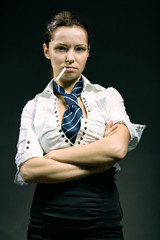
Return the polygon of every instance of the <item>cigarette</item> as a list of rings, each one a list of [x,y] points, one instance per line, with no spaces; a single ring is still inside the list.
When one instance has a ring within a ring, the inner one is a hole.
[[[55,80],[56,83],[61,77],[66,70],[66,68],[65,66]]]

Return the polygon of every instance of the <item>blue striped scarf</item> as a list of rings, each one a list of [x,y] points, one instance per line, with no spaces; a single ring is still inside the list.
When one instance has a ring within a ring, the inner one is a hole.
[[[68,107],[64,113],[62,121],[62,129],[64,133],[70,141],[74,144],[75,141],[81,125],[82,111],[78,104],[77,97],[80,96],[83,88],[83,86],[82,77],[75,85],[73,89],[71,94],[67,94],[62,87],[55,82],[53,80],[54,91],[59,94],[64,96],[65,101]]]

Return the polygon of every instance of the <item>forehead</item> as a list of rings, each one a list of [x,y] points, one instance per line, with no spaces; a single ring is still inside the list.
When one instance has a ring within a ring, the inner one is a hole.
[[[84,44],[88,44],[88,36],[86,30],[81,27],[77,26],[72,26],[70,27],[64,26],[60,27],[59,27],[54,31],[53,35],[52,40],[54,43],[64,42],[67,43]]]

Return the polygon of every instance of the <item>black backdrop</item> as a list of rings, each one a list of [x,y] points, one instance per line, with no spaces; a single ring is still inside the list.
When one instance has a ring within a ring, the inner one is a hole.
[[[84,73],[92,83],[98,83],[105,87],[112,86],[116,88],[124,98],[127,111],[132,122],[147,125],[140,143],[136,149],[128,154],[121,164],[122,171],[116,176],[124,215],[124,234],[126,240],[158,240],[160,235],[159,219],[160,215],[159,206],[160,199],[159,188],[159,166],[160,168],[158,149],[159,121],[157,121],[159,113],[158,98],[158,90],[159,86],[158,77],[158,57],[159,53],[158,38],[158,6],[155,1],[68,1],[64,2],[56,1],[19,1],[19,3],[6,1],[1,4],[1,31],[1,69],[0,73],[1,85],[1,144],[0,179],[1,189],[0,205],[1,209],[0,216],[0,240],[25,240],[29,211],[35,184],[24,187],[19,187],[13,183],[16,170],[14,159],[16,152],[21,111],[27,101],[43,90],[50,79],[50,64],[44,57],[42,49],[44,27],[54,14],[63,10],[71,10],[77,12],[87,19],[92,35],[91,54]]]

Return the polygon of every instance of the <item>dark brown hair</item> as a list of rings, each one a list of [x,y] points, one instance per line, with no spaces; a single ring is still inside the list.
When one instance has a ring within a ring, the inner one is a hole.
[[[53,37],[53,33],[58,27],[65,26],[70,27],[74,25],[78,26],[82,28],[87,32],[88,38],[88,45],[90,45],[90,35],[88,26],[85,20],[80,16],[76,13],[75,13],[68,11],[64,11],[55,15],[47,25],[46,27],[45,34],[45,42],[48,48],[49,44],[49,43]]]

